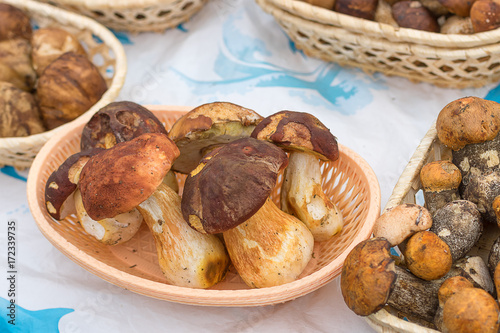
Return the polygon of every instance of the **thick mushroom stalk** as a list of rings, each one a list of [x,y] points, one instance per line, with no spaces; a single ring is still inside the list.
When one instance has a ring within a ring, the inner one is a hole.
[[[188,286],[192,288],[208,288],[221,280],[225,275],[229,261],[223,245],[216,236],[197,233],[184,222],[180,213],[180,198],[175,192],[163,183],[163,179],[179,152],[176,146],[166,135],[157,133],[147,133],[128,141],[120,143],[104,151],[93,159],[91,158],[82,171],[80,183],[83,204],[89,216],[96,221],[138,208],[154,237],[161,269],[168,282],[178,286]]]
[[[338,145],[336,139],[326,127],[316,118],[308,113],[288,111],[281,111],[266,118],[259,123],[251,135],[254,138],[271,142],[281,147],[289,152],[289,164],[285,171],[285,177],[281,191],[281,209],[288,213],[297,217],[310,229],[316,241],[323,241],[329,239],[341,231],[343,224],[343,217],[340,211],[322,189],[322,177],[320,169],[320,159],[333,161],[339,158]]]
[[[322,178],[319,162],[317,157],[308,153],[296,152],[291,152],[289,156],[289,162],[288,166],[285,170],[281,199],[281,208],[286,212],[299,218],[311,231],[316,241],[323,241],[340,232],[343,226],[343,217],[341,212],[338,208],[326,195],[323,190],[321,182]]]

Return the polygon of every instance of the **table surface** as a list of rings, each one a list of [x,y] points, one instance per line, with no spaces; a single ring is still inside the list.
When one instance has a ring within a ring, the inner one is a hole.
[[[124,46],[128,61],[127,78],[118,100],[128,100],[143,104],[182,105],[195,106],[214,101],[229,101],[252,109],[265,116],[284,109],[313,113],[328,127],[341,143],[359,153],[373,168],[380,183],[382,208],[387,201],[397,180],[417,146],[443,107],[455,99],[466,96],[496,98],[496,84],[476,89],[445,89],[422,83],[413,83],[405,79],[377,74],[370,76],[358,69],[345,68],[308,57],[296,48],[270,15],[266,14],[253,0],[212,0],[188,22],[162,33],[115,33]],[[273,306],[246,308],[199,307],[162,301],[139,295],[112,285],[88,272],[66,257],[48,242],[37,228],[29,210],[26,197],[26,179],[29,171],[17,171],[10,167],[0,168],[0,222],[4,229],[0,231],[0,263],[5,268],[7,261],[7,222],[16,222],[16,293],[17,317],[16,326],[8,324],[10,282],[7,268],[0,277],[0,332],[245,332],[372,332],[365,320],[351,312],[344,303],[340,291],[338,278],[316,291],[293,301]]]

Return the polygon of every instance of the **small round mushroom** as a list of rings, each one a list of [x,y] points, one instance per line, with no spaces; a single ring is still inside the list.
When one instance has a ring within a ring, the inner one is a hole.
[[[468,253],[479,239],[482,234],[483,226],[481,215],[474,203],[466,200],[457,200],[449,203],[444,206],[435,213],[433,217],[433,222],[430,230],[436,234],[449,245],[453,261],[460,259]]]
[[[464,277],[460,276],[455,276],[449,278],[445,280],[441,286],[438,291],[439,306],[434,319],[434,323],[436,327],[439,331],[443,331],[443,311],[444,305],[448,299],[452,296],[457,292],[465,288],[473,288],[474,286],[471,282]]]
[[[172,170],[180,173],[187,174],[197,167],[200,160],[210,149],[230,142],[243,137],[248,137],[255,127],[263,118],[254,111],[232,103],[224,102],[214,102],[201,105],[195,108],[184,115],[175,122],[169,132],[169,138],[175,142],[180,151],[180,156],[175,160]]]
[[[462,178],[460,170],[450,161],[434,161],[423,166],[420,173],[420,179],[423,189],[426,208],[428,209],[430,214],[433,215],[439,209],[449,202],[460,199],[459,188]]]
[[[394,19],[400,27],[414,29],[431,32],[439,32],[439,25],[437,20],[431,12],[418,1],[410,0],[404,0],[395,3],[392,7],[393,15]]]
[[[280,111],[262,120],[255,128],[251,135],[254,138],[271,142],[279,146],[289,153],[289,162],[284,174],[283,184],[281,190],[281,209],[287,213],[297,217],[310,229],[316,241],[324,241],[330,239],[335,235],[340,232],[343,226],[343,217],[340,210],[324,192],[322,186],[322,177],[320,165],[320,160],[329,161],[336,161],[339,156],[338,146],[335,136],[315,117],[309,113],[290,111]]]
[[[446,332],[476,332],[489,333],[498,332],[500,311],[499,305],[493,297],[485,291],[479,288],[463,288],[450,297],[443,306],[443,325]]]
[[[83,47],[75,36],[69,32],[63,29],[55,27],[50,27],[46,28],[41,28],[34,31],[31,39],[32,51],[31,55],[33,67],[39,77],[41,75],[46,67],[64,53],[71,52],[81,55],[87,56],[87,54]]]
[[[24,137],[44,132],[45,129],[41,120],[37,104],[32,95],[22,90],[7,82],[0,82],[0,112],[1,116],[0,129],[0,137]]]
[[[497,196],[500,195],[500,170],[492,171],[494,170],[487,170],[473,177],[469,177],[469,181],[462,194],[462,198],[476,204],[478,210],[481,214],[484,221],[490,223],[497,224],[496,212],[493,206],[494,201]]]
[[[19,38],[30,40],[32,32],[31,22],[29,16],[25,12],[18,8],[14,6],[4,3],[0,3],[0,41],[5,40]]]
[[[31,55],[31,46],[29,40],[19,38],[0,41],[0,62],[6,67],[10,68],[9,73],[4,73],[0,74],[4,79],[8,78],[11,83],[16,84],[17,87],[25,91],[30,92],[33,90],[36,79],[36,73],[32,67],[30,53]],[[23,82],[20,85],[18,81]],[[16,74],[12,74],[13,71]]]
[[[500,25],[500,2],[497,0],[476,0],[472,6],[470,10],[470,17],[472,22],[473,28],[476,33],[497,29]]]
[[[281,211],[269,198],[276,184],[278,173],[286,166],[287,158],[284,151],[270,143],[252,138],[242,138],[227,144],[207,154],[200,162],[199,166],[191,172],[186,180],[181,205],[184,218],[196,230],[209,233],[222,233],[231,261],[244,282],[252,288],[259,288],[280,285],[296,280],[311,259],[314,243],[313,236],[307,227],[298,219]]]
[[[374,20],[376,10],[378,2],[378,0],[336,0],[334,8],[335,11],[344,14],[365,19],[370,20]]]
[[[392,247],[401,244],[406,239],[417,232],[429,229],[432,225],[432,217],[427,209],[422,206],[414,204],[402,204],[387,210],[377,218],[373,230],[374,237],[382,237],[388,240]]]
[[[433,280],[438,279],[446,275],[451,268],[452,264],[452,258],[449,246],[433,232],[427,231],[422,231],[415,234],[409,239],[404,252],[405,262],[408,269],[416,276],[425,280]]]
[[[131,140],[119,143],[91,158],[82,170],[79,183],[83,205],[90,218],[97,221],[124,213],[137,208],[143,217],[154,237],[160,267],[167,281],[173,285],[197,288],[208,288],[222,280],[227,270],[229,258],[222,242],[214,235],[205,235],[194,230],[183,220],[180,206],[181,198],[176,192],[163,183],[163,179],[169,170],[174,160],[179,154],[178,148],[166,135],[159,133],[145,133]]]
[[[86,56],[79,55],[72,52],[67,52],[55,60],[44,70],[43,74],[39,77],[37,85],[37,97],[39,104],[42,117],[47,128],[52,129],[68,122],[76,118],[85,112],[98,101],[107,90],[107,86],[106,82],[95,65],[88,60]]]
[[[461,17],[457,15],[449,16],[441,26],[440,33],[447,34],[473,34],[474,31],[470,17]]]

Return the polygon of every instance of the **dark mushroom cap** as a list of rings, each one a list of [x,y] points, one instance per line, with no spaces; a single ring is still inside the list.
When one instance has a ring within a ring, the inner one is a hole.
[[[345,259],[341,275],[341,291],[345,302],[352,311],[361,316],[367,316],[378,311],[385,306],[397,278],[394,261],[391,257],[390,252],[390,243],[383,238],[372,238],[361,242],[355,246]]]
[[[254,111],[235,104],[224,102],[214,102],[201,105],[187,113],[176,121],[169,132],[169,138],[173,140],[179,148],[180,152],[180,156],[174,163],[172,170],[186,174],[193,170],[198,164],[201,159],[210,148],[236,140],[243,137],[248,137],[255,127],[263,118]]]
[[[67,198],[76,190],[79,174],[83,167],[91,157],[101,151],[103,150],[96,148],[78,152],[68,157],[49,177],[46,183],[45,192],[45,200],[47,211],[54,219],[59,220],[64,218],[66,216],[61,216],[62,211],[62,207]]]
[[[204,157],[197,168],[191,172],[186,180],[181,203],[181,207],[184,219],[196,230],[210,234],[219,233],[235,227],[249,218],[259,210],[271,193],[276,184],[278,173],[287,166],[288,160],[285,152],[271,143],[251,138],[243,138],[234,141],[211,152]]]
[[[160,133],[167,134],[165,127],[153,113],[144,107],[133,102],[123,101],[110,103],[95,113],[82,130],[81,146],[81,150],[93,147],[109,148],[115,144],[121,142],[128,141],[145,133]]]
[[[284,110],[263,119],[252,132],[251,136],[260,140],[265,140],[273,143],[281,147],[286,150],[295,150],[313,153],[323,160],[328,160],[335,161],[339,156],[338,145],[336,139],[326,126],[321,123],[318,119],[309,113]]]
[[[18,38],[22,38],[30,41],[32,34],[32,29],[29,16],[25,12],[18,8],[8,4],[0,3],[0,41],[3,40]]]
[[[436,124],[437,135],[442,144],[454,150],[459,150],[469,144],[479,143],[491,140],[495,138],[500,130],[500,104],[496,102],[487,100],[477,97],[465,97],[453,101],[446,105],[439,113]]]
[[[90,217],[95,220],[110,218],[122,213],[128,212],[145,200],[154,192],[170,168],[173,161],[179,154],[177,147],[166,135],[157,133],[147,133],[129,141],[118,143],[113,147],[105,150],[91,158],[82,170],[79,184],[84,207]]]

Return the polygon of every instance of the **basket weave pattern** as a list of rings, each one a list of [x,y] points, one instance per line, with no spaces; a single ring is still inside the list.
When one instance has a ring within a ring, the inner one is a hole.
[[[120,31],[127,31],[134,32],[153,31],[160,32],[166,29],[174,27],[188,20],[203,7],[207,0],[149,0],[123,1],[117,2],[111,6],[108,1],[100,0],[93,1],[75,0],[41,0],[57,6],[88,16],[108,27]]]
[[[112,33],[104,27],[91,19],[48,5],[27,0],[0,0],[0,1],[13,5],[22,10],[35,22],[38,27],[60,27],[74,34],[86,50],[90,60],[94,63],[107,83],[108,89],[98,102],[81,117],[90,118],[93,113],[105,105],[111,102],[117,97],[124,82],[126,73],[126,57],[122,46]],[[51,137],[67,125],[67,123],[55,129],[27,137],[5,138],[0,138],[0,165],[10,165],[20,169],[29,167],[43,144]]]
[[[431,83],[437,86],[453,88],[480,87],[500,80],[500,29],[472,35],[448,35],[403,28],[396,29],[389,25],[353,17],[315,6],[299,0],[255,0],[263,9],[272,15],[297,46],[310,56],[348,66],[358,67],[369,73],[378,72],[405,77],[411,80]]]
[[[44,193],[45,183],[50,174],[71,154],[79,150],[82,122],[72,130],[64,132],[61,136],[48,142],[37,157],[28,177],[28,199],[31,211],[42,233],[63,253],[86,269],[108,281],[143,295],[171,301],[200,305],[231,306],[251,306],[273,304],[291,300],[308,293],[324,285],[339,275],[346,255],[356,244],[370,236],[374,221],[380,212],[380,190],[374,173],[360,157],[346,147],[340,146],[340,158],[337,162],[323,163],[321,168],[324,179],[324,190],[335,202],[344,215],[345,226],[341,233],[331,240],[314,244],[314,256],[298,280],[281,286],[258,289],[249,289],[232,267],[224,280],[210,289],[202,290],[168,285],[159,268],[154,241],[147,227],[143,225],[138,233],[128,242],[115,246],[107,246],[100,243],[85,233],[73,215],[60,222],[53,221],[45,210]],[[188,109],[176,107],[167,111],[164,106],[160,110],[149,107],[168,128]],[[282,174],[272,195],[273,200],[278,203]],[[185,176],[177,175],[181,190]]]

